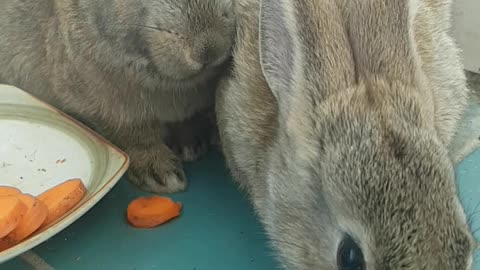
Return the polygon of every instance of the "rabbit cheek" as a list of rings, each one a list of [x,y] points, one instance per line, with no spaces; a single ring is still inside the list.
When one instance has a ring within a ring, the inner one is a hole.
[[[167,32],[162,32],[158,33],[155,33],[155,36],[149,36],[150,43],[149,50],[151,59],[157,68],[160,74],[169,78],[179,80],[183,80],[198,73],[200,67],[190,60],[189,53],[189,48],[176,36]]]

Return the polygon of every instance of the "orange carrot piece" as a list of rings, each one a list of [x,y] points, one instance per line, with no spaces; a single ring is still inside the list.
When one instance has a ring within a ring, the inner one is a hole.
[[[27,207],[20,199],[15,196],[2,196],[0,199],[0,238],[4,237],[14,230],[27,212]]]
[[[36,198],[28,194],[19,194],[21,195],[16,195],[26,206],[28,210],[24,216],[15,229],[6,236],[0,240],[0,252],[14,246],[29,236],[33,233],[42,225],[46,218],[48,214],[48,210],[45,204]]]
[[[28,209],[25,215],[21,221],[15,229],[9,234],[5,238],[9,241],[16,243],[21,241],[29,236],[33,233],[43,224],[46,219],[48,214],[48,210],[46,205],[41,201],[33,196],[26,194],[16,195],[27,207]]]
[[[138,198],[132,201],[129,205],[127,209],[127,219],[130,224],[135,227],[142,228],[152,228],[160,225],[166,222],[179,216],[182,208],[182,204],[173,202],[171,199],[163,197],[157,196],[150,197],[146,197]]]
[[[70,210],[81,201],[87,192],[86,188],[83,183],[80,179],[72,179],[64,182],[40,194],[37,198],[45,204],[48,210],[48,215],[41,227],[43,228],[49,225],[61,217]]]
[[[18,195],[22,193],[18,188],[7,186],[0,186],[0,196],[5,196]]]

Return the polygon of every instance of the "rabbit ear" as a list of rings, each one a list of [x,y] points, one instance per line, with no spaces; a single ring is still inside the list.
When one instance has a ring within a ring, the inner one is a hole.
[[[293,6],[289,0],[261,0],[259,29],[260,58],[263,74],[270,88],[280,105],[286,101],[288,95],[291,94],[295,84],[295,73],[299,71],[298,67],[301,59],[297,33]]]
[[[261,0],[260,17],[260,33],[259,37],[260,49],[260,60],[264,76],[279,104],[280,111],[288,112],[292,94],[299,91],[308,91],[318,102],[335,90],[345,88],[355,83],[355,68],[347,31],[344,27],[342,10],[338,6],[337,1],[331,0]],[[301,92],[298,96],[305,96]]]
[[[348,11],[348,26],[350,29],[350,37],[354,51],[357,69],[364,77],[373,74],[378,75],[393,80],[401,80],[406,83],[410,80],[414,80],[417,73],[416,66],[415,52],[414,23],[420,3],[419,0],[364,0],[360,1],[350,1]]]

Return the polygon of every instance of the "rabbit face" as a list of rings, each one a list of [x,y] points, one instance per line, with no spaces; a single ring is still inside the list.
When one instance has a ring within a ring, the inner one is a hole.
[[[234,17],[232,13],[232,5],[230,0],[211,0],[207,1],[197,0],[143,0],[145,8],[145,25],[153,27],[144,30],[149,58],[153,63],[153,68],[157,69],[160,74],[174,80],[185,80],[215,68],[224,63],[230,55],[233,42],[234,24]]]

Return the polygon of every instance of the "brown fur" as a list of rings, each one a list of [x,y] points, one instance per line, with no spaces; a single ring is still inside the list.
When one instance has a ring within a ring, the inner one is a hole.
[[[130,179],[147,191],[162,192],[172,192],[182,190],[186,187],[181,161],[192,161],[204,152],[210,135],[214,131],[213,123],[205,111],[213,111],[214,93],[217,79],[230,55],[230,51],[233,40],[234,19],[230,0],[107,0],[103,1],[85,0],[12,0],[4,3],[0,12],[0,82],[15,85],[56,106],[79,119],[125,150],[131,158]]]
[[[467,89],[458,51],[448,33],[449,27],[450,1],[324,0],[240,0],[234,5],[238,24],[232,75],[224,80],[218,93],[216,108],[221,140],[228,165],[237,181],[248,192],[280,258],[282,265],[289,269],[337,270],[337,249],[345,235],[350,235],[361,249],[365,258],[365,269],[444,270],[471,270],[473,240],[456,193],[454,171],[447,149],[466,104]]]

